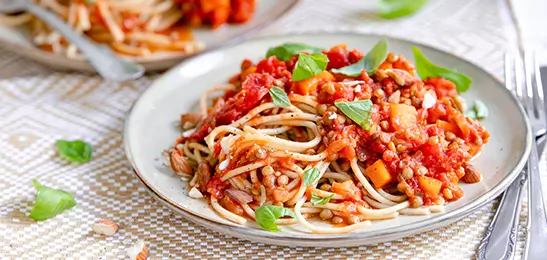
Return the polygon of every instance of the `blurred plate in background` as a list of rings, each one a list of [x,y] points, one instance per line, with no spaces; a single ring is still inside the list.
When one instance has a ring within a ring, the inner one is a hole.
[[[193,33],[196,39],[204,43],[207,49],[243,40],[262,27],[266,26],[280,17],[294,7],[298,0],[285,0],[281,1],[271,0],[257,0],[256,10],[253,19],[241,25],[226,25],[215,30],[203,28],[193,29]],[[69,58],[64,55],[44,51],[31,44],[28,28],[23,26],[17,27],[9,27],[4,25],[0,25],[0,46],[8,50],[30,59],[37,61],[55,69],[94,72],[94,70],[85,60],[81,59]],[[147,57],[129,57],[133,60],[144,66],[148,72],[168,69],[190,55],[182,52],[180,53],[157,54]]]

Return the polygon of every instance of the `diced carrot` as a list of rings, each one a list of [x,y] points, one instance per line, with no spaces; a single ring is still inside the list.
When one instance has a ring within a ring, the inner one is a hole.
[[[430,177],[424,176],[418,176],[418,183],[419,187],[423,190],[427,197],[434,198],[438,196],[442,186],[442,182],[439,180]]]
[[[392,63],[387,62],[383,62],[378,68],[378,70],[381,70],[392,69]]]
[[[339,194],[345,198],[345,199],[358,200],[362,200],[361,196],[362,196],[361,190],[356,186],[352,180],[347,180],[341,183],[337,182],[333,182],[332,185],[332,192]]]
[[[308,95],[314,92],[317,87],[318,84],[321,80],[326,81],[334,81],[335,79],[333,75],[327,71],[324,71],[319,74],[311,78],[305,80],[299,81],[294,83],[294,91],[298,94],[304,95]]]
[[[459,129],[458,126],[453,124],[446,121],[441,120],[437,120],[436,123],[437,127],[438,127],[446,131],[449,131],[453,133],[457,133],[455,132]]]
[[[459,115],[457,115],[454,119],[455,121],[462,133],[464,138],[467,137],[470,133],[469,123],[467,121],[465,117],[461,114]]]
[[[392,125],[393,125],[395,129],[407,129],[412,127],[416,125],[417,121],[417,112],[415,108],[411,106],[404,104],[390,104],[390,109]]]
[[[376,162],[366,169],[365,174],[372,180],[374,188],[381,188],[387,184],[391,182],[392,178],[391,174],[389,172],[384,163],[381,159],[380,159],[376,161]]]

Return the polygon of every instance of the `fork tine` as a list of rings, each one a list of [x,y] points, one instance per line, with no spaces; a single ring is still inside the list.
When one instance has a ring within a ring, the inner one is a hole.
[[[544,107],[542,106],[544,98],[543,93],[542,84],[539,71],[539,67],[537,65],[535,57],[535,53],[531,52],[525,52],[526,66],[527,64],[526,70],[527,78],[529,78],[528,84],[532,87],[532,96],[534,100],[534,111],[537,117],[541,119],[545,117]]]
[[[533,116],[532,121],[534,121],[534,131],[536,135],[544,134],[546,129],[545,128],[545,118],[544,99],[543,95],[541,79],[539,76],[539,69],[536,62],[534,52],[527,51],[524,54],[526,81],[529,99],[532,102],[528,102],[531,107],[529,111],[529,117]]]
[[[523,61],[521,57],[520,52],[516,51],[513,58],[514,64],[515,79],[516,95],[520,100],[528,114],[530,110],[533,111],[533,108],[529,98],[531,93],[531,91],[528,91],[527,82],[527,78],[525,74],[524,66]]]

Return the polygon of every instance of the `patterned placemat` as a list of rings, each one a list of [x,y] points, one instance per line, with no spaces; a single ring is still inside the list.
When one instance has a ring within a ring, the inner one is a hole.
[[[456,223],[442,229],[378,245],[336,249],[326,248],[307,248],[271,246],[237,239],[213,232],[189,222],[153,200],[133,174],[123,152],[122,135],[124,120],[132,104],[156,76],[150,76],[125,84],[109,84],[95,76],[53,72],[42,66],[0,49],[0,259],[126,259],[125,249],[135,241],[142,238],[150,249],[150,259],[268,258],[289,259],[372,258],[381,259],[466,259],[473,258],[486,227],[492,218],[496,202],[492,202]],[[429,44],[464,57],[483,67],[498,77],[502,76],[502,57],[507,45],[512,41],[511,26],[504,0],[458,0],[432,1],[423,11],[411,18],[387,22],[374,15],[374,1],[301,1],[296,9],[264,30],[262,35],[312,30],[339,30],[387,34]],[[34,222],[26,217],[30,212],[35,194],[31,179],[38,179],[42,184],[70,191],[79,205],[52,219],[41,222]],[[55,155],[54,142],[58,139],[83,139],[91,143],[95,149],[92,162],[82,165],[70,164]],[[111,218],[120,224],[119,232],[109,238],[92,233],[91,225],[100,218]],[[522,242],[520,238],[517,259],[521,256]],[[545,170],[545,160],[540,167]],[[520,224],[524,226],[525,214]]]

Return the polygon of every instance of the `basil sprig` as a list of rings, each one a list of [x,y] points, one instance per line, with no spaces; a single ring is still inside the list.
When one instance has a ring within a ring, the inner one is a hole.
[[[312,193],[311,202],[313,206],[322,205],[324,205],[330,201],[334,196],[334,194],[332,194],[324,198],[314,193]]]
[[[328,57],[321,53],[316,53],[308,55],[309,54],[300,53],[292,76],[292,81],[298,81],[305,80],[319,74],[325,70],[329,61]]]
[[[304,185],[307,186],[315,182],[319,177],[321,173],[320,172],[317,168],[313,167],[314,168],[310,168],[304,171],[303,176],[304,174]]]
[[[278,106],[285,107],[291,106],[291,103],[285,91],[282,88],[275,86],[270,88],[269,93],[272,99],[274,104]]]
[[[37,190],[36,200],[29,217],[37,221],[46,220],[52,218],[61,213],[65,210],[74,207],[76,203],[73,197],[70,193],[64,191],[51,188],[41,185],[37,180],[33,180],[33,184]]]
[[[289,216],[293,218],[296,218],[295,214],[289,209],[283,207],[277,206],[262,206],[255,211],[255,218],[257,223],[263,228],[269,231],[278,232],[279,230],[278,226],[275,223],[276,220],[282,217]]]
[[[416,64],[416,68],[419,75],[424,80],[428,78],[435,77],[442,77],[453,82],[456,86],[457,91],[461,93],[466,91],[469,89],[472,82],[472,79],[465,75],[456,71],[441,67],[434,64],[424,55],[419,48],[414,46],[412,47]]]
[[[471,110],[468,110],[464,115],[473,119],[483,120],[484,119],[489,116],[489,111],[486,105],[486,104],[479,100],[476,100],[474,105]]]
[[[378,12],[380,16],[386,19],[393,19],[402,17],[410,15],[416,12],[422,8],[429,0],[377,0],[377,6]]]
[[[343,115],[344,114],[356,123],[361,126],[366,130],[370,130],[371,118],[372,111],[373,105],[371,100],[358,100],[360,101],[346,102],[335,102],[335,106],[342,111]]]
[[[90,161],[92,156],[92,147],[90,144],[80,140],[71,141],[61,140],[57,140],[56,143],[57,151],[60,156],[66,159],[71,162],[81,163],[85,163]]]
[[[361,75],[362,70],[365,69],[369,75],[373,75],[381,64],[384,62],[387,57],[388,53],[388,43],[386,39],[382,39],[361,59],[357,62],[351,65],[337,69],[332,69],[333,73],[343,74],[349,76],[357,76]]]
[[[278,46],[270,48],[267,53],[265,57],[276,56],[277,60],[286,61],[290,60],[293,56],[297,55],[302,52],[313,53],[320,53],[323,49],[305,44],[299,43],[285,43],[285,44]]]

